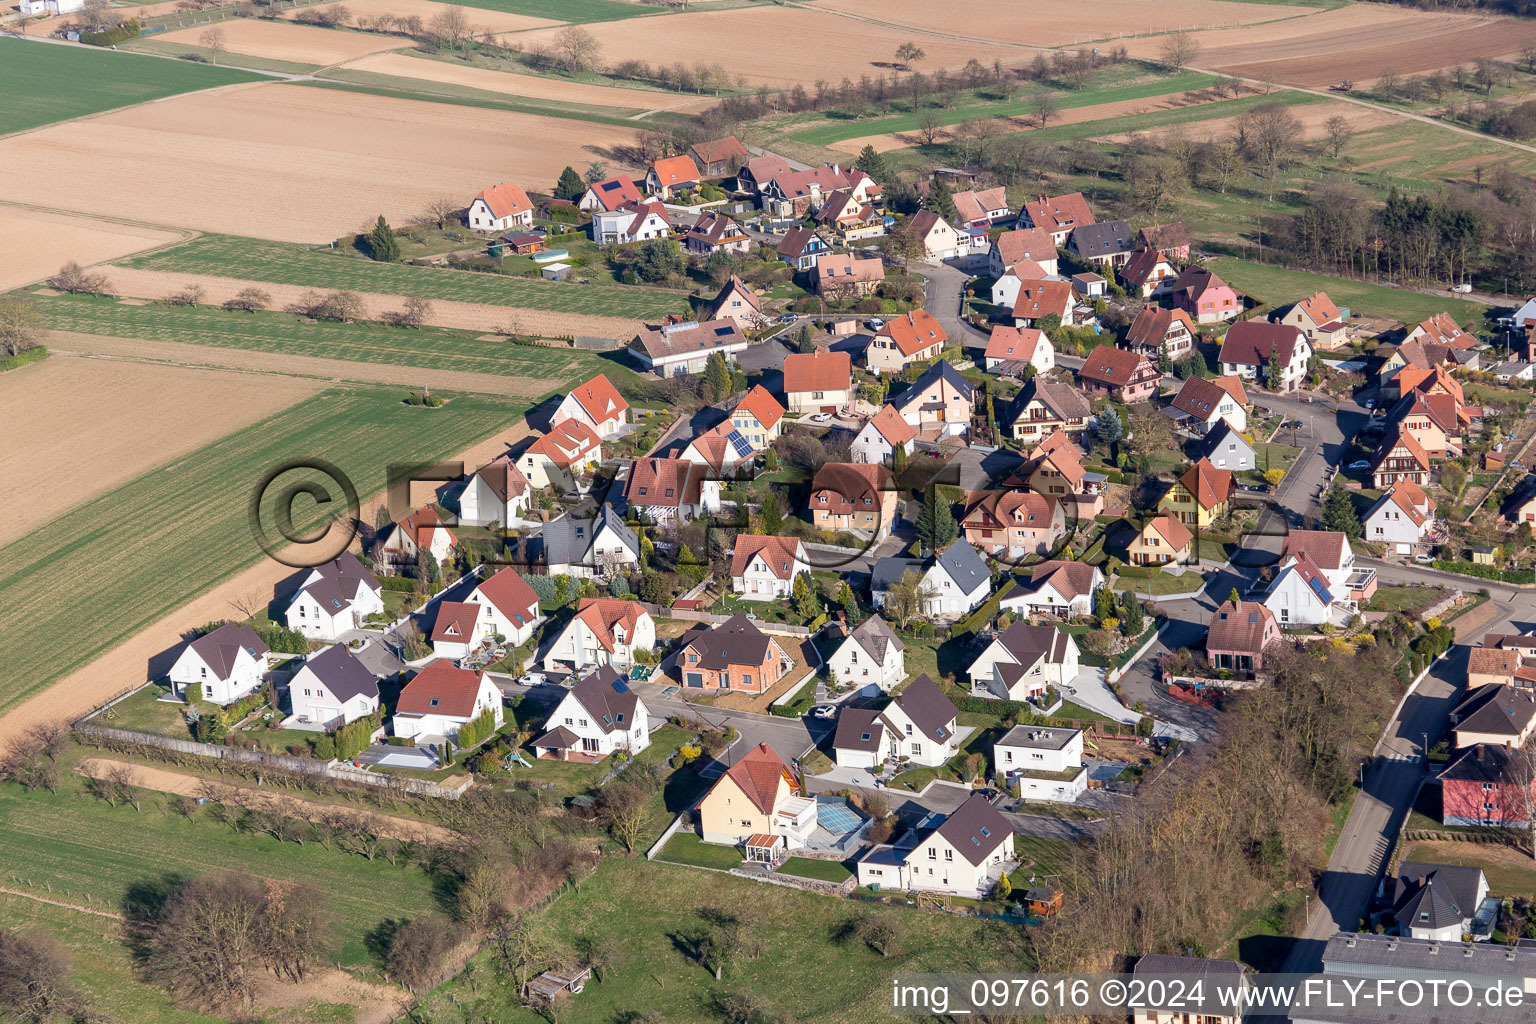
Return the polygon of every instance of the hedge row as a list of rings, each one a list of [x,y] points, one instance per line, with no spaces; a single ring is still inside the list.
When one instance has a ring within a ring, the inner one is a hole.
[[[278,653],[307,654],[309,650],[309,640],[298,631],[276,626],[254,630],[271,651]]]
[[[382,589],[397,592],[410,592],[416,590],[416,580],[401,576],[384,576],[378,578]]]
[[[1498,567],[1467,562],[1443,560],[1437,560],[1432,563],[1434,568],[1444,571],[1513,584],[1529,584],[1536,583],[1536,569],[1522,569],[1500,570]]]
[[[769,713],[775,717],[795,718],[802,717],[814,704],[816,685],[816,678],[811,678],[800,689],[793,700],[785,704],[770,706]]]
[[[88,45],[101,46],[111,46],[140,34],[140,23],[135,19],[129,19],[117,27],[100,32],[86,32],[81,34],[80,41]]]
[[[487,708],[472,720],[461,726],[456,738],[456,746],[462,750],[468,750],[496,732],[495,712],[494,708]]]
[[[6,358],[0,361],[0,373],[31,363],[45,359],[49,354],[46,346],[38,345]]]
[[[951,636],[976,633],[993,619],[999,611],[1001,601],[1012,593],[1016,586],[1015,582],[1010,580],[1007,585],[999,590],[980,606],[953,626],[950,631]]]

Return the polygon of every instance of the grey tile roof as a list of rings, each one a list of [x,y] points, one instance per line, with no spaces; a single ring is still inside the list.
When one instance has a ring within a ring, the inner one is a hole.
[[[605,733],[629,730],[635,718],[639,699],[627,686],[616,670],[610,666],[604,666],[583,679],[572,688],[571,693],[593,718],[598,727]]]
[[[334,696],[343,703],[357,696],[362,695],[377,699],[379,695],[376,678],[351,652],[345,644],[336,644],[308,658],[304,664]]]
[[[268,653],[268,647],[250,626],[228,622],[194,640],[190,645],[214,673],[217,679],[227,679],[232,670],[240,649],[244,648],[259,659]]]
[[[888,650],[892,644],[898,653],[904,653],[904,646],[889,625],[877,615],[873,615],[860,624],[850,635],[878,664],[883,664]]]
[[[973,865],[982,864],[1013,832],[1006,819],[981,794],[975,794],[948,816],[936,831]]]
[[[932,365],[905,391],[890,399],[888,403],[900,411],[921,395],[928,387],[941,378],[949,383],[963,396],[969,401],[974,401],[974,387],[946,361],[942,359]]]
[[[610,505],[604,503],[593,518],[587,519],[566,516],[545,525],[541,533],[546,565],[594,565],[594,560],[589,553],[596,537],[606,529],[612,530],[638,558],[639,544],[636,534]]]
[[[718,671],[733,666],[758,666],[766,661],[773,641],[744,615],[738,614],[708,630],[697,630],[685,636],[685,647],[691,647],[699,656],[699,666],[705,670]]]
[[[845,708],[840,712],[833,742],[833,749],[869,752],[877,751],[882,741],[884,725],[880,720],[880,711],[858,708]]]
[[[1394,901],[1394,913],[1399,924],[1406,927],[1440,928],[1465,922],[1476,913],[1479,884],[1483,873],[1479,867],[1434,864],[1419,862],[1403,862],[1398,868]]]
[[[941,566],[962,593],[969,593],[984,581],[990,584],[991,572],[982,556],[966,540],[958,540],[937,556],[937,564]]]
[[[1464,943],[1360,933],[1340,933],[1328,940],[1322,957],[1326,974],[1361,973],[1346,968],[1364,966],[1380,968],[1514,979],[1536,976],[1536,949],[1504,946],[1490,943]]]
[[[1122,220],[1080,225],[1072,230],[1069,241],[1073,250],[1085,256],[1118,254],[1132,251],[1134,247],[1134,237],[1128,223]]]
[[[871,586],[872,594],[888,590],[891,584],[898,582],[907,570],[925,571],[928,563],[921,559],[896,556],[886,556],[874,562],[871,572]]]
[[[1208,434],[1201,450],[1201,454],[1208,458],[1229,442],[1236,443],[1251,454],[1255,454],[1255,450],[1251,444],[1243,438],[1241,434],[1232,428],[1229,422],[1223,418],[1217,424]]]
[[[1452,711],[1456,729],[1471,732],[1517,737],[1524,733],[1536,713],[1536,705],[1528,694],[1508,685],[1483,685],[1474,690]]]
[[[959,712],[928,675],[922,674],[892,700],[926,737],[942,743],[947,741],[953,733],[953,725]]]

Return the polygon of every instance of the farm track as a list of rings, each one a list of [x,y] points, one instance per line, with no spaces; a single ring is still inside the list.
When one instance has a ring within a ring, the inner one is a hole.
[[[124,921],[123,915],[78,904],[47,897],[23,890],[4,886],[0,886],[0,893],[79,912],[106,918],[115,921]]]

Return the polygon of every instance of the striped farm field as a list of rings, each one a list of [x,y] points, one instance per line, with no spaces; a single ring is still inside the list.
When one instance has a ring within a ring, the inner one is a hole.
[[[0,106],[0,135],[201,89],[261,80],[262,76],[234,69],[161,59],[87,47],[66,47],[0,37],[0,95],[6,98]]]
[[[38,299],[53,330],[110,337],[162,341],[325,358],[350,362],[394,365],[525,378],[529,395],[542,394],[599,372],[615,372],[615,364],[590,351],[515,345],[509,342],[482,341],[467,332],[427,328],[406,331],[373,323],[306,323],[292,314],[275,312],[239,313],[206,306],[176,307],[125,304],[109,298],[58,296]]]
[[[249,506],[263,477],[278,466],[319,458],[334,464],[352,480],[361,498],[383,489],[390,464],[426,462],[458,454],[518,420],[527,407],[504,399],[460,395],[438,410],[403,405],[404,389],[331,388],[114,488],[0,549],[0,711],[7,710],[239,571],[264,559],[249,522]]]
[[[6,866],[0,885],[75,905],[121,914],[135,891],[145,894],[165,885],[167,878],[191,878],[219,871],[247,871],[259,877],[309,883],[327,894],[337,923],[333,933],[335,959],[345,966],[365,966],[371,963],[365,936],[387,919],[409,918],[433,908],[432,881],[419,866],[391,866],[383,857],[373,861],[317,843],[283,844],[269,836],[234,830],[199,814],[189,821],[171,813],[158,796],[146,795],[140,813],[122,804],[113,809],[87,795],[80,777],[64,772],[57,795],[0,785],[0,862]],[[98,925],[116,930],[115,923],[102,918]]]
[[[434,299],[642,320],[688,311],[684,292],[617,285],[580,285],[447,269],[374,262],[293,244],[209,233],[180,245],[124,262],[125,266],[152,270],[211,275],[325,289],[347,289],[397,295],[422,295]]]

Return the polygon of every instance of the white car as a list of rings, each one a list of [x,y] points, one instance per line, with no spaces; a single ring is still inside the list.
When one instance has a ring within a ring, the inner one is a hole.
[[[820,423],[827,422],[832,419],[832,415],[825,412],[821,412],[810,415],[809,419],[811,422]]]
[[[835,718],[837,711],[837,706],[829,704],[824,704],[813,707],[811,714],[815,718],[825,720]]]
[[[885,325],[885,321],[880,318],[872,318],[866,321],[866,326],[873,330],[881,330]]]

